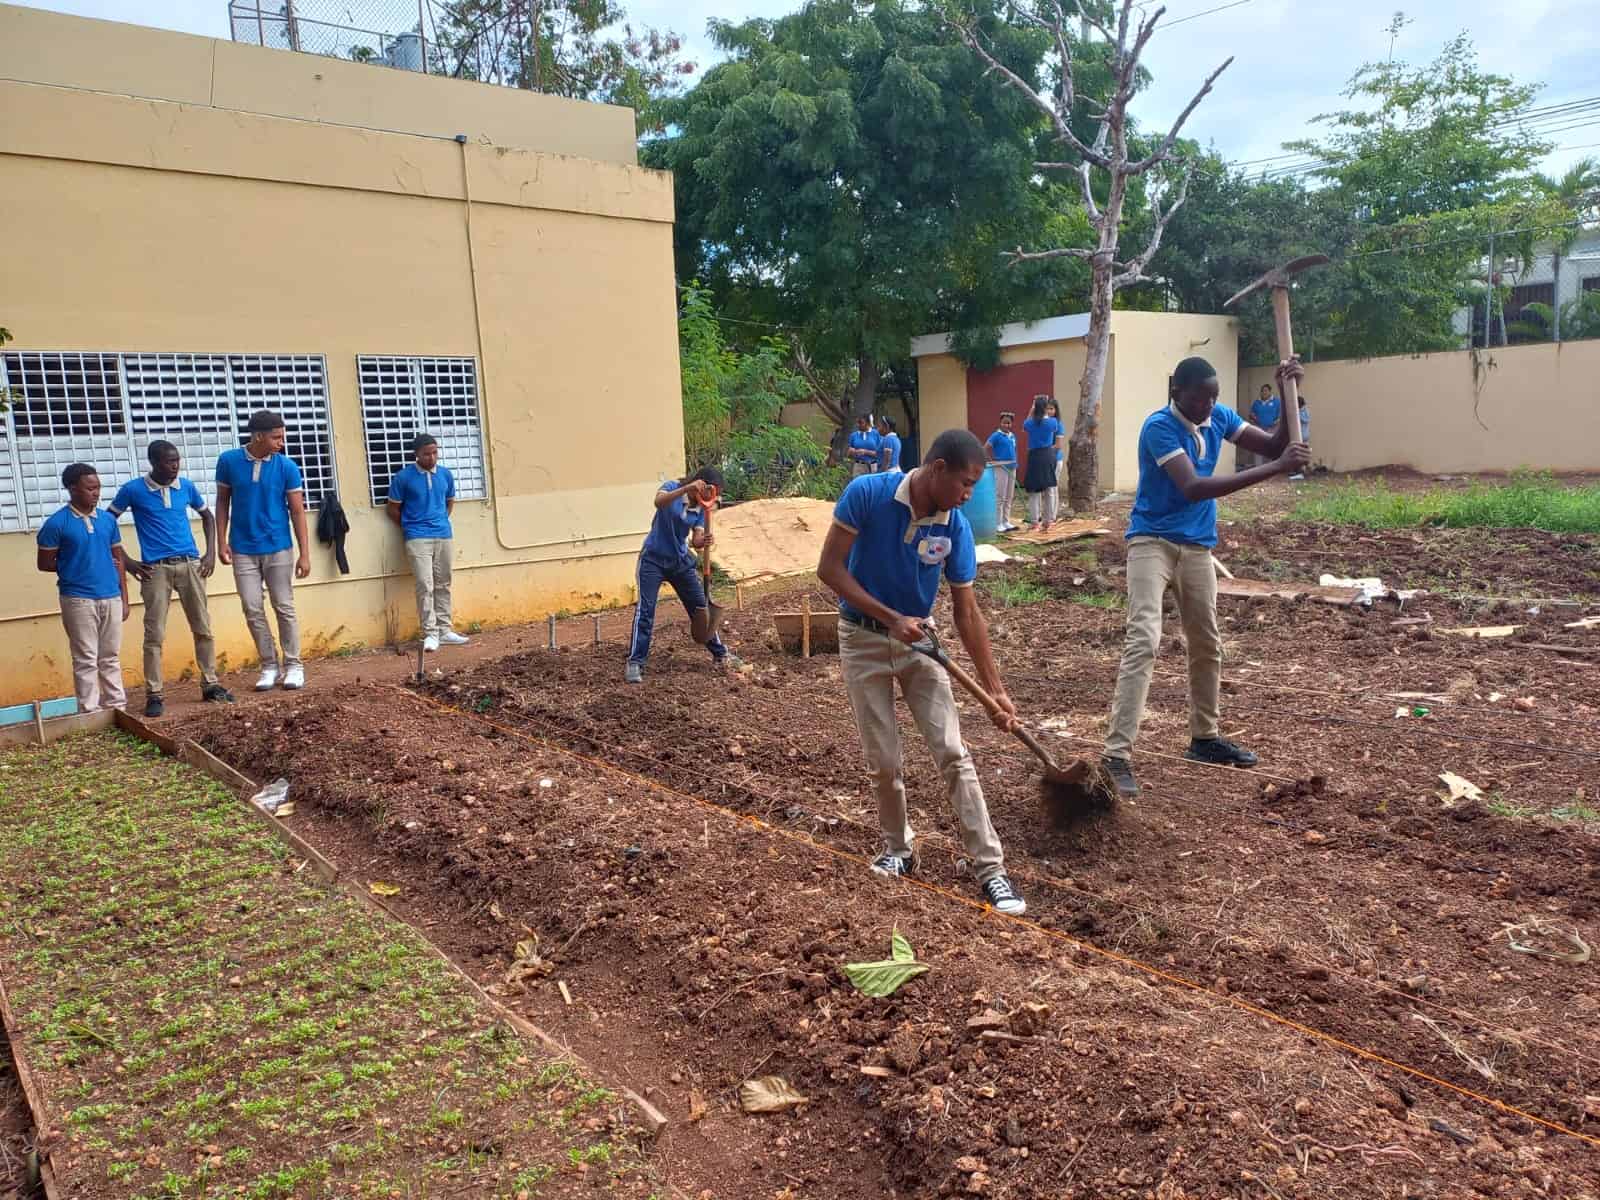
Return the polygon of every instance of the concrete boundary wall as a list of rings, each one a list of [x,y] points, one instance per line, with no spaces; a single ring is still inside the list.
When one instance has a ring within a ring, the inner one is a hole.
[[[1507,472],[1525,468],[1559,471],[1600,471],[1600,339],[1422,355],[1310,363],[1304,388],[1311,419],[1314,461],[1338,472],[1398,464],[1424,472]],[[1238,403],[1244,414],[1262,384],[1273,381],[1271,367],[1256,367],[1239,372]]]

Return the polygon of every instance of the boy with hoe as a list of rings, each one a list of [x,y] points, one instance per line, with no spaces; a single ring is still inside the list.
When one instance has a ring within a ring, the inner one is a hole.
[[[1017,718],[993,660],[986,623],[975,598],[976,553],[971,527],[959,510],[986,468],[985,446],[967,430],[949,430],[934,440],[921,466],[906,474],[890,471],[852,480],[839,501],[820,556],[818,577],[840,597],[839,631],[842,674],[875,787],[885,848],[872,865],[873,872],[893,879],[915,870],[914,835],[908,823],[895,704],[896,682],[939,768],[960,826],[961,838],[985,901],[1004,914],[1022,914],[1027,907],[1005,874],[1002,845],[991,824],[973,760],[961,738],[959,716],[946,670],[911,646],[921,641],[943,576],[951,585],[955,625],[983,684],[1000,706],[994,724],[1009,731]]]
[[[1249,767],[1259,761],[1254,753],[1220,736],[1221,639],[1216,614],[1216,571],[1211,552],[1217,540],[1217,499],[1281,474],[1303,470],[1310,457],[1304,442],[1289,443],[1287,421],[1271,435],[1240,418],[1230,407],[1216,403],[1220,388],[1215,371],[1205,359],[1191,356],[1177,364],[1169,384],[1170,404],[1145,419],[1138,443],[1139,483],[1127,530],[1127,629],[1103,759],[1120,795],[1132,798],[1140,791],[1129,762],[1148,693],[1161,633],[1163,597],[1171,587],[1181,616],[1189,670],[1191,743],[1184,757],[1204,763]],[[1263,464],[1221,477],[1213,476],[1224,440],[1264,458]],[[1278,379],[1304,376],[1297,358],[1279,365]]]

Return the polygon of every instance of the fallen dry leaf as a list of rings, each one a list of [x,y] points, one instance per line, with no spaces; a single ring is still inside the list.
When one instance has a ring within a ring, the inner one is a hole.
[[[1451,807],[1463,800],[1481,800],[1483,795],[1481,789],[1467,779],[1449,772],[1443,772],[1438,777],[1447,787],[1449,794],[1444,801],[1444,807]]]
[[[782,1076],[767,1076],[748,1080],[740,1086],[740,1102],[746,1113],[762,1113],[779,1112],[808,1103],[809,1098],[797,1092]]]
[[[692,1123],[700,1120],[707,1114],[707,1102],[705,1097],[699,1090],[690,1090],[688,1120]]]
[[[397,885],[379,881],[370,881],[368,890],[373,894],[379,896],[392,896],[400,894],[402,889]]]

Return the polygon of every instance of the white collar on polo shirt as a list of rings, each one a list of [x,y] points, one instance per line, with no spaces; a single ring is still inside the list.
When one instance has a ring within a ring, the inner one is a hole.
[[[1175,402],[1169,401],[1168,409],[1191,434],[1196,439],[1197,453],[1203,455],[1205,450],[1205,444],[1204,435],[1199,431],[1211,428],[1211,419],[1209,414],[1205,420],[1197,424],[1191,421],[1180,411]]]
[[[904,475],[894,494],[894,499],[907,507],[912,512],[912,518],[908,525],[904,540],[907,544],[914,540],[914,530],[921,526],[948,524],[950,520],[950,510],[937,511],[926,517],[916,518],[911,496],[911,479],[922,468],[918,467]]]
[[[152,474],[148,473],[143,477],[145,485],[149,491],[161,494],[163,507],[170,509],[172,505],[171,494],[178,482],[176,478],[169,484],[162,484],[155,481]]]
[[[86,514],[78,509],[69,500],[68,508],[71,513],[85,524],[87,530],[91,533],[95,531],[98,512],[97,508]]]

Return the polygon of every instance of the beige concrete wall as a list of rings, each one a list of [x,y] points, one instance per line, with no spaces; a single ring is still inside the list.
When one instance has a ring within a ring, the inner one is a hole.
[[[1115,404],[1109,395],[1103,402],[1103,430],[1110,426],[1110,439],[1102,444],[1101,487],[1129,494],[1138,484],[1138,433],[1148,415],[1167,404],[1167,379],[1179,361],[1194,354],[1205,358],[1216,368],[1219,380],[1233,380],[1238,374],[1237,322],[1230,317],[1117,310],[1112,314],[1113,345],[1112,372],[1115,384]],[[1230,473],[1234,468],[1233,447],[1225,444],[1217,472]],[[1232,403],[1226,387],[1221,401]]]
[[[417,624],[398,531],[367,500],[367,464],[356,385],[357,354],[463,355],[479,358],[491,499],[456,506],[458,621],[502,622],[631,599],[634,561],[657,481],[683,467],[668,176],[629,167],[474,144],[466,145],[29,84],[0,83],[0,228],[6,229],[4,322],[18,337],[14,349],[295,353],[325,355],[339,487],[351,520],[351,576],[339,577],[329,549],[313,548],[314,575],[297,589],[308,642],[329,647],[412,632]],[[6,648],[0,703],[71,691],[52,578],[35,571],[32,532],[0,534],[0,637]],[[225,568],[211,582],[219,647],[236,665],[253,656]],[[167,670],[175,675],[190,662],[183,625],[175,616],[168,637]],[[124,666],[138,680],[139,606],[126,631]]]
[[[347,126],[450,138],[463,133],[471,140],[630,165],[637,164],[634,114],[631,110],[330,58],[0,4],[0,78]]]
[[[1478,371],[1472,351],[1307,364],[1305,390],[1311,415],[1313,461],[1340,472],[1396,464],[1429,473],[1511,471],[1523,468],[1575,471],[1600,471],[1600,340],[1491,349],[1481,356],[1483,367]],[[1240,372],[1238,397],[1245,407],[1263,383],[1272,382],[1272,367],[1257,367]]]

